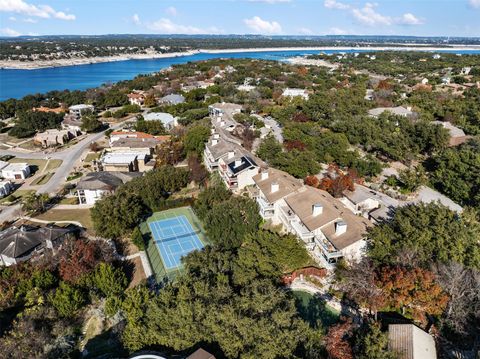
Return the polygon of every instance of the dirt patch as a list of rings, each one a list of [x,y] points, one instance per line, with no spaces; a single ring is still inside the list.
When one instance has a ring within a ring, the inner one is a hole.
[[[131,271],[129,278],[131,279],[128,288],[131,288],[136,286],[140,284],[146,280],[146,276],[142,265],[141,258],[137,257],[132,259],[128,262],[132,262]]]

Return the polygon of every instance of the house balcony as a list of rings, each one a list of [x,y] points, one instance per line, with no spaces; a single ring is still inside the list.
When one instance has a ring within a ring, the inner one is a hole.
[[[329,263],[336,263],[339,259],[343,257],[343,256],[342,252],[336,249],[333,245],[327,238],[319,236],[315,236],[314,240],[317,247],[320,251],[325,260]]]
[[[308,229],[302,222],[298,221],[291,221],[291,225],[296,235],[306,243],[312,243],[313,241],[314,236],[313,232]]]
[[[265,199],[260,196],[259,195],[256,199],[257,203],[259,206],[261,216],[265,219],[270,218],[274,216],[274,206],[266,201]]]

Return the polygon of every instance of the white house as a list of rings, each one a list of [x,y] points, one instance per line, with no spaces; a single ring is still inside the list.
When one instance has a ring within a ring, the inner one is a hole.
[[[144,104],[145,98],[144,94],[142,93],[133,92],[127,95],[127,96],[129,100],[130,104],[135,105],[141,106]]]
[[[309,186],[305,186],[294,193],[287,196],[283,199],[283,203],[279,203],[279,217],[285,230],[294,234],[305,243],[307,249],[317,261],[328,269],[332,268],[340,258],[354,259],[360,259],[366,247],[365,235],[366,229],[372,224],[366,219],[355,215],[350,211],[339,201],[326,192]]]
[[[231,116],[242,111],[243,107],[244,106],[232,103],[228,103],[222,102],[224,103],[216,103],[208,106],[210,116],[213,117],[220,117],[224,115]]]
[[[283,97],[287,97],[291,98],[300,97],[306,100],[310,99],[309,98],[309,94],[308,91],[304,89],[292,88],[287,88],[283,91],[282,95]]]
[[[206,145],[204,151],[203,159],[206,167],[210,172],[218,169],[219,162],[220,158],[227,156],[229,152],[233,152],[237,147],[221,138],[218,133],[214,133]]]
[[[372,117],[379,117],[382,113],[387,112],[391,113],[391,114],[399,116],[408,117],[414,115],[414,111],[413,113],[411,106],[406,107],[400,106],[396,106],[398,107],[381,107],[372,109],[368,111],[369,115]]]
[[[3,178],[7,179],[18,180],[22,180],[27,178],[30,174],[30,168],[28,164],[29,163],[11,163],[2,169],[2,174]]]
[[[177,118],[168,113],[156,112],[152,112],[145,115],[144,116],[144,120],[147,121],[160,121],[164,124],[165,129],[170,130],[179,124],[178,123]]]
[[[7,196],[15,189],[10,181],[0,181],[0,198],[2,198]]]
[[[283,203],[282,199],[303,187],[303,181],[295,178],[285,172],[272,168],[263,170],[253,178],[257,192],[255,198],[259,206],[260,214],[265,220],[269,220],[276,225],[281,224],[280,215],[280,204]]]
[[[388,349],[397,354],[397,358],[402,359],[435,359],[437,358],[435,341],[433,337],[413,324],[389,324],[388,329]]]
[[[218,166],[219,174],[228,188],[233,191],[241,190],[250,185],[254,185],[253,177],[259,172],[259,168],[250,155],[241,151],[237,150],[229,152],[227,156],[219,159]]]
[[[133,179],[142,175],[137,172],[93,172],[88,174],[79,181],[76,187],[79,204],[93,204],[98,200],[107,195],[113,194],[116,189],[123,184]]]
[[[79,119],[83,116],[82,115],[88,112],[93,112],[95,109],[93,105],[79,104],[78,105],[74,105],[69,107],[69,114],[78,119]]]

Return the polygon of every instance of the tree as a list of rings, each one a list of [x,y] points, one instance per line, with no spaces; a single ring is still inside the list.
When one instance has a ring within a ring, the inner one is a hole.
[[[201,158],[203,151],[205,147],[205,143],[207,142],[210,135],[210,129],[206,126],[200,125],[196,125],[188,129],[183,141],[184,145],[184,150],[186,154],[194,152]]]
[[[326,343],[326,349],[330,359],[353,359],[353,353],[352,348],[349,342],[352,332],[353,326],[350,320],[335,325],[330,328],[327,334],[325,339]]]
[[[227,189],[223,183],[218,184],[210,187],[205,188],[199,195],[197,199],[194,204],[194,208],[196,213],[201,220],[205,220],[206,217],[215,205],[227,200],[232,196],[231,192],[227,190]]]
[[[141,232],[138,226],[136,227],[135,227],[131,235],[132,242],[140,251],[145,250],[145,244],[142,233]]]
[[[307,266],[310,262],[310,258],[304,246],[300,244],[295,236],[291,235],[281,235],[268,231],[263,230],[246,235],[242,245],[238,251],[238,258],[235,264],[235,270],[234,279],[236,284],[246,284],[254,278],[270,278],[274,280],[278,278],[283,274],[292,272],[297,269]]]
[[[157,104],[156,99],[153,93],[149,93],[146,97],[145,95],[144,106],[151,108],[151,107],[155,107]]]
[[[277,141],[273,135],[269,135],[262,141],[259,147],[256,152],[256,155],[266,162],[271,164],[277,158],[278,154],[282,152],[282,148],[281,144]]]
[[[91,277],[91,281],[94,287],[99,291],[106,297],[117,296],[121,295],[128,285],[128,281],[126,277],[124,272],[119,268],[115,268],[112,264],[100,263],[95,269]]]
[[[65,282],[61,282],[60,285],[49,298],[53,306],[62,317],[69,318],[73,317],[76,313],[83,305],[85,302],[85,297],[81,291]]]
[[[480,238],[480,225],[474,217],[470,219],[465,215],[458,214],[440,204],[432,203],[404,206],[396,209],[395,214],[392,220],[373,227],[368,230],[367,235],[369,245],[368,254],[377,264],[392,264],[405,262],[399,255],[405,251],[413,251],[416,264],[428,268],[432,263],[456,261],[472,268],[480,268],[480,249],[478,245]]]
[[[45,211],[50,201],[50,198],[48,194],[41,194],[31,193],[23,198],[22,203],[22,209],[33,214],[37,214],[41,213]]]
[[[58,114],[50,112],[30,111],[20,111],[18,114],[18,118],[14,126],[10,129],[9,134],[15,137],[22,138],[31,136],[37,132],[43,132],[48,129],[58,128],[63,119],[63,114]]]
[[[427,180],[425,171],[422,165],[418,165],[418,166],[400,171],[399,175],[399,179],[402,183],[402,187],[409,192],[413,192],[417,190],[421,185],[425,184]]]
[[[91,272],[101,260],[105,260],[109,259],[103,255],[99,246],[93,241],[87,241],[83,239],[73,241],[69,241],[63,244],[59,252],[57,257],[59,260],[59,273],[62,280],[71,283],[75,283],[82,279],[87,274]]]
[[[397,354],[388,350],[388,335],[382,332],[378,323],[372,322],[374,323],[369,323],[366,329],[359,339],[359,352],[357,357],[360,359],[397,359]]]
[[[96,115],[92,113],[93,114],[87,114],[82,116],[82,122],[81,127],[82,131],[84,131],[88,133],[100,131],[103,127],[104,126],[102,122],[98,120],[97,116]]]
[[[377,271],[376,284],[382,291],[384,298],[386,308],[400,311],[402,315],[406,315],[411,316],[415,319],[425,323],[427,315],[434,315],[438,316],[442,314],[448,302],[448,297],[436,282],[435,275],[430,271],[419,268],[407,268],[399,266],[392,267],[386,266],[381,268]]]
[[[255,232],[258,228],[261,222],[261,218],[258,212],[257,204],[253,200],[243,197],[238,198],[232,198],[223,202],[213,205],[212,209],[207,214],[204,220],[205,227],[207,231],[209,239],[218,246],[228,249],[238,248],[247,234]]]
[[[190,172],[190,180],[193,181],[198,184],[203,184],[205,180],[206,180],[208,176],[208,172],[200,161],[197,155],[193,153],[188,158],[188,164]]]
[[[101,236],[108,238],[118,238],[127,233],[137,225],[142,219],[145,214],[145,208],[138,196],[128,193],[121,195],[108,196],[96,202],[94,207],[91,210],[91,216],[96,233]]]
[[[163,135],[167,133],[163,124],[161,121],[155,121],[157,120],[150,121],[146,121],[142,119],[138,119],[135,125],[135,130],[140,132],[144,132],[153,135],[157,136],[158,135]]]

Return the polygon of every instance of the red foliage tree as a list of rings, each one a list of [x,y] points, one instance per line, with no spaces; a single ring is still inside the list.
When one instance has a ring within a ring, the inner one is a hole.
[[[314,175],[310,176],[307,176],[305,179],[305,184],[312,187],[317,188],[319,187],[320,183],[319,179],[315,176]]]
[[[343,322],[335,325],[330,328],[327,334],[325,339],[326,345],[326,349],[328,353],[328,357],[332,359],[353,359],[353,351],[351,346],[349,340],[352,334],[352,324],[351,319]]]
[[[77,282],[83,275],[88,273],[95,268],[95,267],[103,257],[100,248],[92,241],[87,241],[80,239],[79,240],[68,242],[63,246],[59,254],[60,259],[59,264],[59,274],[62,279],[68,282]]]
[[[191,154],[188,158],[188,164],[190,172],[190,180],[196,182],[194,183],[200,184],[204,182],[208,175],[208,173],[204,166],[201,163],[196,154]]]
[[[296,122],[308,122],[310,120],[308,116],[302,112],[298,112],[293,115],[292,120]]]
[[[306,146],[302,141],[298,140],[288,140],[284,142],[284,146],[286,150],[290,151],[294,149],[296,149],[300,151],[304,151],[306,148]]]
[[[387,307],[399,310],[404,314],[409,314],[415,319],[425,323],[427,314],[436,315],[442,314],[448,303],[449,298],[442,289],[436,282],[434,273],[430,271],[419,268],[407,268],[399,266],[387,266],[380,269],[377,273],[376,284],[383,292],[385,302]]]

